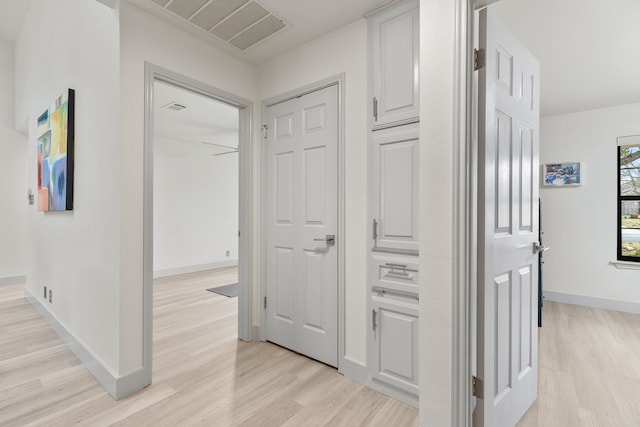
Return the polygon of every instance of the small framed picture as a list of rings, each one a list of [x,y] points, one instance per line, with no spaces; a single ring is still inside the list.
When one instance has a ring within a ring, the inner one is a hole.
[[[577,186],[581,185],[581,166],[580,162],[563,162],[561,163],[547,163],[542,165],[543,169],[542,174],[543,187],[562,187]]]

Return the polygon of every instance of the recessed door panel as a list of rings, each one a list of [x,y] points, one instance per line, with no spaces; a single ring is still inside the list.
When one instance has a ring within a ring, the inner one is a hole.
[[[293,152],[278,153],[275,157],[275,184],[274,189],[276,193],[276,221],[281,224],[291,224],[293,220],[293,205],[294,201],[293,196]]]
[[[294,284],[294,271],[293,248],[275,247],[276,254],[275,257],[276,261],[275,270],[276,295],[275,306],[275,317],[280,320],[284,320],[290,323],[294,316],[293,290]]]
[[[413,207],[413,178],[415,171],[413,171],[413,160],[415,144],[412,140],[380,145],[381,168],[380,172],[382,189],[381,208],[382,213],[381,217],[385,235],[394,238],[410,238],[413,234],[413,223],[412,219]]]
[[[304,327],[313,329],[316,333],[324,333],[324,304],[323,291],[326,286],[325,279],[325,251],[305,250],[304,279],[304,294],[305,308],[304,313],[305,317],[304,322]]]
[[[313,224],[320,225],[325,224],[326,204],[326,191],[325,187],[326,183],[325,175],[327,167],[326,162],[326,148],[322,146],[310,148],[304,150],[304,181],[305,187],[304,191],[305,199],[305,220],[307,225]]]

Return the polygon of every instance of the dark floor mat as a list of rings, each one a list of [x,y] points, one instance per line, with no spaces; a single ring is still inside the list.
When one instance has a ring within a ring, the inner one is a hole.
[[[237,297],[238,295],[238,283],[233,283],[235,284],[226,285],[218,287],[210,288],[206,290],[212,292],[229,297]]]

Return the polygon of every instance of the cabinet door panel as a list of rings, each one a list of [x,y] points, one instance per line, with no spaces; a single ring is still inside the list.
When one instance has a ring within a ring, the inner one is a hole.
[[[373,190],[372,198],[373,210],[373,218],[377,223],[374,249],[417,253],[418,247],[418,154],[419,145],[417,125],[412,125],[377,132],[373,139],[373,168],[372,172]]]
[[[402,4],[397,7],[382,11],[370,18],[372,74],[373,93],[375,98],[373,129],[388,127],[390,124],[407,123],[417,120],[419,92],[418,82],[419,20],[418,5],[416,1],[411,1]]]
[[[375,300],[373,304],[376,318],[376,324],[373,341],[374,347],[373,361],[375,369],[373,376],[373,380],[396,387],[410,393],[418,394],[418,326],[417,305],[413,305]]]

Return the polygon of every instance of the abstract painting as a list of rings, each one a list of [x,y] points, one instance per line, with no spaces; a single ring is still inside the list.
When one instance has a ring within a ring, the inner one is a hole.
[[[557,187],[576,186],[581,185],[581,171],[580,162],[567,162],[563,163],[549,163],[543,165],[543,187]]]
[[[73,209],[74,143],[75,91],[69,88],[65,93],[56,99],[52,106],[40,115],[37,122],[37,156],[38,168],[37,195],[39,211],[61,211]]]

